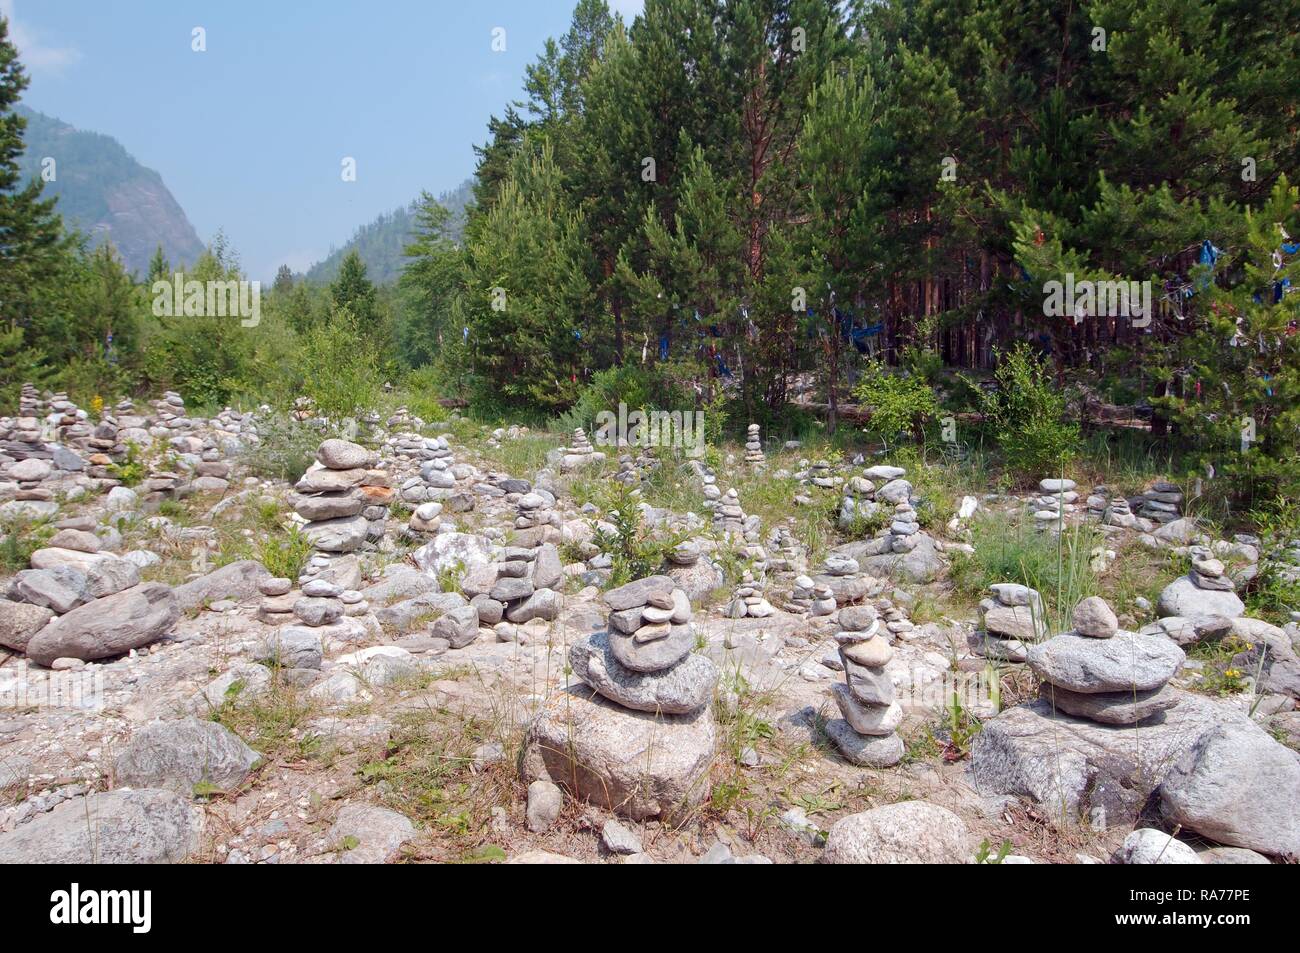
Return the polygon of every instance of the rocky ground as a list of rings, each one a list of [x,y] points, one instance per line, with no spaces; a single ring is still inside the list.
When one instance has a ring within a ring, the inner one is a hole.
[[[1134,496],[1047,478],[1028,496],[964,492],[941,506],[927,492],[928,474],[881,463],[805,460],[797,446],[765,446],[754,426],[743,449],[702,460],[595,449],[582,431],[563,437],[456,422],[428,425],[401,411],[352,435],[313,442],[316,460],[289,481],[265,477],[264,452],[280,440],[266,414],[192,418],[174,393],[139,411],[128,402],[95,413],[26,388],[18,417],[0,419],[0,518],[6,530],[0,620],[0,860],[259,863],[478,862],[1281,862],[1300,856],[1297,627],[1247,617],[1239,592],[1269,555],[1252,536],[1216,539],[1183,513],[1183,491],[1158,480]],[[1129,565],[1173,567],[1150,594],[1053,600],[1006,579],[962,601],[981,513],[1020,519],[1048,540],[1088,526],[1090,571],[1113,580]]]

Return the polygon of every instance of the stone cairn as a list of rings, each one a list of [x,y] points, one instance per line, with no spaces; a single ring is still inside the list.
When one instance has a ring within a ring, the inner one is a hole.
[[[386,424],[387,428],[391,431],[402,430],[410,431],[419,429],[419,425],[410,413],[407,406],[403,405],[396,409],[394,413],[387,419]]]
[[[818,491],[834,490],[843,484],[842,478],[836,475],[830,463],[824,460],[815,461],[810,464],[805,460],[801,462],[801,469],[796,475],[801,485],[813,488]],[[815,498],[806,494],[796,495],[795,502],[800,505],[810,505],[816,502]]]
[[[1136,527],[1138,518],[1132,511],[1128,500],[1122,496],[1115,496],[1107,505],[1102,516],[1103,525],[1130,529]]]
[[[914,549],[920,540],[916,537],[920,530],[920,525],[916,511],[909,500],[904,500],[895,504],[893,519],[889,527],[888,551],[895,553],[907,553]]]
[[[231,469],[231,464],[223,459],[221,451],[212,440],[207,440],[200,454],[200,459],[194,468],[195,477],[192,482],[196,491],[205,492],[223,492],[228,488]]]
[[[1191,560],[1191,567],[1188,575],[1194,585],[1200,590],[1226,592],[1235,591],[1236,583],[1227,575],[1224,563],[1216,557],[1208,547],[1194,546],[1188,549]]]
[[[605,454],[594,449],[582,427],[574,430],[572,445],[564,449],[561,459],[561,469],[567,472],[603,463],[605,459]]]
[[[1040,481],[1039,486],[1040,493],[1030,504],[1034,518],[1040,526],[1053,524],[1061,521],[1076,510],[1075,503],[1079,495],[1075,492],[1076,482],[1066,479],[1047,478]]]
[[[368,541],[378,541],[384,534],[388,505],[394,494],[384,471],[370,468],[374,456],[367,449],[349,441],[332,438],[322,442],[317,453],[317,463],[307,470],[296,485],[295,511],[306,523],[302,531],[316,551],[306,570],[307,575],[315,575],[327,567],[334,556],[358,551]]]
[[[713,527],[718,534],[724,537],[736,537],[743,538],[745,534],[746,516],[742,508],[737,491],[731,487],[722,497],[714,511],[713,518]]]
[[[829,585],[817,583],[812,577],[802,574],[795,578],[789,602],[794,608],[801,609],[812,616],[824,616],[833,614],[836,610],[837,603],[834,591]]]
[[[689,463],[695,469],[701,480],[705,509],[715,510],[722,497],[722,492],[717,485],[716,474],[711,468],[699,461],[694,460]]]
[[[1042,681],[1041,695],[1050,705],[1066,714],[1109,725],[1131,725],[1176,705],[1180,696],[1167,684],[1181,668],[1185,660],[1184,652],[1172,640],[1160,635],[1144,635],[1120,630],[1114,613],[1101,597],[1092,596],[1081,601],[1072,612],[1073,631],[1061,634],[1029,648],[1028,665]]]
[[[898,763],[904,754],[904,745],[896,730],[902,721],[902,708],[895,699],[893,682],[884,668],[894,655],[888,637],[881,633],[876,609],[869,605],[843,607],[839,613],[840,630],[835,635],[845,674],[845,683],[833,686],[833,695],[843,717],[826,722],[826,732],[846,759],[857,765],[871,767],[887,767]]]
[[[91,428],[88,423],[88,414],[69,399],[66,393],[60,392],[52,395],[49,404],[50,413],[46,419],[52,426],[57,440],[65,445],[84,446],[84,441],[91,436]]]
[[[139,487],[139,491],[143,500],[147,503],[154,503],[167,499],[174,499],[184,495],[187,489],[183,479],[179,473],[153,466]]]
[[[30,456],[47,456],[43,443],[41,420],[44,411],[44,406],[35,387],[29,383],[23,383],[20,393],[18,418],[4,418],[0,423],[0,428],[3,432],[3,450],[6,455],[22,460]]]
[[[257,611],[257,619],[267,625],[280,625],[292,622],[314,628],[331,625],[345,616],[360,616],[370,610],[360,591],[343,588],[323,578],[308,578],[299,589],[295,589],[291,580],[283,578],[271,578],[262,581],[258,587],[263,597]]]
[[[668,576],[654,575],[608,591],[603,598],[609,610],[607,631],[592,634],[576,642],[570,651],[570,662],[576,675],[595,692],[626,708],[669,715],[694,713],[711,702],[719,674],[715,664],[704,655],[691,653],[696,641],[689,598]]]
[[[154,403],[158,425],[153,430],[155,436],[167,437],[173,431],[190,429],[196,425],[187,415],[183,397],[175,391],[166,391],[161,399]]]
[[[751,423],[748,428],[744,459],[747,464],[754,466],[762,466],[765,462],[765,457],[762,447],[759,424]]]
[[[1034,589],[1015,583],[999,583],[989,587],[993,597],[983,599],[980,604],[980,629],[970,636],[970,646],[975,654],[997,661],[1024,662],[1030,645],[1038,641],[1045,632],[1045,614],[1040,594]]]
[[[105,416],[105,422],[111,423],[117,431],[113,436],[116,442],[116,447],[110,450],[102,446],[98,448],[103,452],[116,456],[125,452],[128,440],[144,447],[151,441],[148,419],[137,412],[133,402],[129,398],[125,398],[116,405],[112,417]]]
[[[772,615],[776,611],[764,597],[765,584],[764,580],[756,580],[753,573],[747,570],[743,574],[740,583],[736,588],[731,601],[726,610],[727,617],[733,619],[749,617],[764,618]]]
[[[558,589],[563,580],[563,568],[557,547],[551,543],[543,543],[535,547],[506,547],[501,561],[461,587],[471,598],[471,607],[477,614],[477,625],[493,628],[499,641],[529,642],[527,636],[521,637],[519,627],[535,620],[550,622],[558,616],[560,599]]]
[[[1139,515],[1156,523],[1165,524],[1181,518],[1184,496],[1179,487],[1172,483],[1160,481],[1155,483],[1141,495],[1138,511]]]
[[[39,419],[45,413],[45,402],[41,399],[35,386],[29,382],[25,382],[20,389],[19,416]]]
[[[767,539],[767,550],[769,554],[767,562],[769,571],[781,573],[791,573],[802,574],[808,570],[807,549],[787,527],[781,526],[773,529]]]
[[[915,637],[913,633],[915,628],[914,623],[910,620],[906,611],[888,598],[882,597],[876,600],[876,609],[885,622],[886,628],[890,635],[904,641],[910,641]]]
[[[467,486],[459,480],[471,481],[478,472],[471,467],[463,467],[455,463],[454,456],[446,437],[427,438],[415,433],[403,433],[387,441],[386,446],[398,460],[407,466],[414,462],[419,464],[418,472],[402,481],[398,493],[401,501],[416,508],[408,523],[408,529],[415,534],[436,533],[442,525],[441,515],[445,509],[450,512],[465,512],[474,509],[475,500],[472,492],[458,490],[458,485]]]
[[[845,481],[838,517],[838,523],[841,529],[848,529],[857,519],[868,520],[875,516],[880,505],[874,502],[871,497],[875,490],[875,483],[863,476],[854,476]]]
[[[1110,489],[1104,485],[1096,485],[1090,492],[1085,501],[1086,513],[1089,518],[1100,521],[1104,520],[1105,514],[1109,505]]]
[[[618,482],[631,486],[639,485],[642,478],[641,472],[637,467],[631,454],[625,453],[619,456],[619,468],[613,479]]]
[[[558,536],[556,525],[558,517],[554,509],[555,497],[548,492],[535,489],[520,494],[516,504],[516,516],[514,521],[515,539],[520,547],[534,548],[548,541],[554,541]]]

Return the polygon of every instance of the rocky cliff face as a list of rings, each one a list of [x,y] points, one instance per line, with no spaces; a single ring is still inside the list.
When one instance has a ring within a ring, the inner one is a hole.
[[[160,243],[172,267],[193,263],[205,246],[158,173],[141,165],[112,137],[77,129],[57,119],[19,107],[27,122],[26,136],[27,148],[21,162],[24,176],[40,176],[44,159],[54,158],[55,179],[45,183],[45,194],[58,197],[58,210],[68,224],[88,234],[95,244],[110,240],[130,269],[142,275],[148,271],[150,258]]]

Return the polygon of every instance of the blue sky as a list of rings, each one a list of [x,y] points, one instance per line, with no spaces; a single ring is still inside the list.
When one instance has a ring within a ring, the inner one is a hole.
[[[310,0],[139,0],[112,4],[94,0],[0,0],[31,81],[25,104],[78,127],[114,136],[139,162],[159,172],[205,242],[221,228],[235,246],[250,277],[268,280],[282,261],[300,271],[346,241],[356,227],[428,190],[436,194],[452,188],[474,171],[473,145],[485,141],[487,119],[521,94],[524,67],[539,55],[545,40],[566,30],[575,0]],[[615,0],[609,4],[629,21],[642,7],[641,0]],[[343,182],[340,173],[344,156],[356,158],[356,182]],[[206,52],[191,50],[193,28],[206,30]],[[492,51],[493,28],[505,28],[505,52]]]

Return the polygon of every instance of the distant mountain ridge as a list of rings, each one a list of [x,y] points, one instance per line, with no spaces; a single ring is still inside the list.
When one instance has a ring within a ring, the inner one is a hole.
[[[413,200],[410,204],[379,215],[372,221],[359,227],[348,242],[340,248],[332,248],[328,256],[310,267],[306,273],[306,280],[315,283],[328,283],[336,277],[343,260],[351,250],[356,249],[367,267],[367,275],[374,283],[383,284],[397,281],[407,261],[402,253],[412,239],[417,202]],[[459,242],[463,233],[467,208],[473,195],[473,179],[467,179],[454,189],[438,196],[438,201],[452,213],[446,233],[451,240]]]
[[[140,164],[112,136],[77,129],[67,123],[20,105],[18,111],[27,121],[25,133],[26,150],[18,162],[25,178],[41,176],[43,159],[54,158],[54,180],[45,182],[44,195],[58,197],[57,209],[67,225],[88,234],[94,244],[111,241],[129,270],[146,276],[151,258],[159,244],[172,267],[191,265],[206,248],[184,212],[157,172]]]

